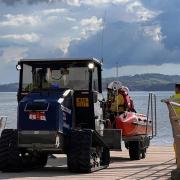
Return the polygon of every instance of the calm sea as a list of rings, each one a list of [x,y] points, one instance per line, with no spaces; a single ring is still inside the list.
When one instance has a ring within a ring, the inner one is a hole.
[[[156,94],[157,100],[157,137],[154,138],[151,142],[151,144],[156,145],[171,145],[173,141],[172,136],[171,127],[169,121],[168,114],[168,110],[165,104],[161,103],[160,100],[166,98],[167,98],[173,94],[173,92],[167,92],[161,91],[163,92],[158,91],[160,92],[154,92],[152,93]],[[16,128],[17,114],[17,110],[16,93],[0,93],[0,115],[4,115],[8,116],[8,120],[6,128]],[[148,92],[139,91],[137,92],[131,92],[130,94],[134,101],[135,107],[137,112],[142,113],[147,113],[148,97]]]

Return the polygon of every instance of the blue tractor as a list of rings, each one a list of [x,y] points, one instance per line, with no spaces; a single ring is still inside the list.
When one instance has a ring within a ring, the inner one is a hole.
[[[69,170],[73,172],[91,172],[98,169],[105,168],[109,165],[110,158],[109,149],[102,137],[103,135],[104,124],[102,107],[103,105],[102,100],[101,63],[92,57],[87,59],[24,59],[19,61],[17,67],[20,73],[19,79],[18,102],[17,129],[4,129],[1,135],[0,142],[0,171],[20,171],[35,168],[41,168],[45,166],[49,155],[54,154],[67,154],[67,165]]]

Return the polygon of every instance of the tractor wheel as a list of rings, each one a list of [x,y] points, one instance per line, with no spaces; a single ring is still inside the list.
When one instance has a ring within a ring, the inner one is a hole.
[[[130,141],[129,144],[129,155],[131,160],[140,160],[141,158],[141,149],[139,141]]]
[[[20,153],[17,146],[18,136],[17,130],[9,129],[4,129],[1,135],[0,142],[0,170],[3,171],[13,171],[11,172],[21,171],[22,169],[22,160],[20,154]]]

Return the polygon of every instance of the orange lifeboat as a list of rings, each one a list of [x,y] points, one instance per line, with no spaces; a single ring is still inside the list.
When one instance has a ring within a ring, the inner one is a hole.
[[[151,133],[152,131],[152,122],[146,118],[148,117],[143,114],[140,114],[132,112],[126,112],[118,116],[116,116],[115,120],[116,128],[118,129],[122,129],[122,135],[124,136],[128,136],[128,137],[132,136],[141,135],[146,135]]]

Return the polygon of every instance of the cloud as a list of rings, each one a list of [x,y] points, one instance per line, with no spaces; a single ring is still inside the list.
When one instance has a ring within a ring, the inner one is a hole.
[[[11,5],[16,5],[18,3],[26,3],[30,4],[39,3],[48,3],[55,2],[58,0],[1,0],[2,2],[8,5],[13,6]]]
[[[125,4],[131,1],[132,0],[65,0],[63,1],[69,5],[74,6],[88,5],[91,6],[99,7],[97,6],[102,6],[104,4],[116,4],[114,5],[121,4]]]
[[[61,13],[59,14],[66,12],[67,10],[63,8],[56,8],[54,9],[46,9],[42,11],[44,15],[57,14],[58,14]]]
[[[154,25],[152,26],[147,26],[143,27],[145,35],[149,36],[150,37],[155,41],[159,42],[163,40],[163,39],[167,37],[163,36],[161,29],[162,28],[158,25]]]
[[[68,53],[69,47],[72,44],[70,43],[75,41],[77,42],[83,40],[81,39],[86,39],[94,34],[95,34],[103,28],[102,25],[102,18],[98,18],[94,16],[91,16],[93,17],[81,19],[78,25],[79,26],[74,26],[71,28],[73,31],[75,30],[79,33],[77,34],[75,34],[73,38],[73,36],[66,36],[59,39],[56,43],[55,47],[61,50],[64,54],[65,56]],[[75,21],[74,17],[73,19],[68,17],[66,17],[66,19],[68,18],[69,21],[74,22],[76,22]],[[81,30],[79,31],[76,30]]]
[[[175,51],[180,50],[180,42],[178,38],[176,38],[180,36],[180,23],[178,18],[176,18],[180,16],[180,1],[178,0],[174,0],[168,1],[170,0],[164,0],[162,4],[162,1],[160,0],[155,0],[147,1],[143,0],[142,2],[145,7],[148,8],[152,9],[156,9],[162,12],[150,23],[153,24],[158,24],[159,27],[161,27],[161,34],[166,38],[163,38],[162,43],[168,50],[172,51],[177,50]]]
[[[81,35],[86,38],[90,35],[88,34],[93,34],[97,32],[103,28],[103,22],[102,18],[99,18],[99,20],[96,16],[92,16],[91,18],[82,19],[80,22],[80,24],[82,28]]]
[[[2,54],[1,52],[0,58],[3,62],[8,63],[16,62],[20,59],[25,58],[27,55],[28,48],[20,47],[10,47],[6,48],[3,48],[2,50]]]
[[[74,30],[78,30],[79,28],[79,26],[73,26],[72,29]]]
[[[131,2],[127,5],[127,11],[131,13],[134,13],[136,16],[136,21],[147,21],[155,17],[160,14],[159,10],[158,12],[150,10],[144,7],[142,3],[140,1],[136,0]]]
[[[11,6],[22,3],[32,4],[43,3],[50,3],[48,4],[57,3],[62,3],[72,6],[81,7],[79,6],[85,5],[98,7],[99,5],[108,4],[116,4],[114,5],[121,4],[125,4],[131,1],[134,1],[132,0],[2,0],[2,2],[8,5],[12,5]]]
[[[76,19],[71,17],[66,17],[65,19],[72,22],[76,22]]]
[[[63,37],[60,41],[58,45],[57,46],[58,49],[62,50],[62,51],[65,55],[68,51],[69,46],[71,41],[72,41],[71,37]]]
[[[37,42],[38,42],[40,38],[39,37],[37,34],[33,33],[29,34],[13,34],[1,35],[0,38],[1,39],[13,40],[18,41],[23,41],[32,43]]]
[[[5,20],[1,22],[0,21],[0,26],[16,26],[29,25],[33,26],[38,25],[38,24],[40,21],[39,17],[37,16],[26,16],[22,14],[13,15],[11,14],[8,14],[4,15],[4,16],[6,20]]]
[[[81,0],[65,0],[63,1],[69,5],[76,6],[80,6],[81,4]]]

